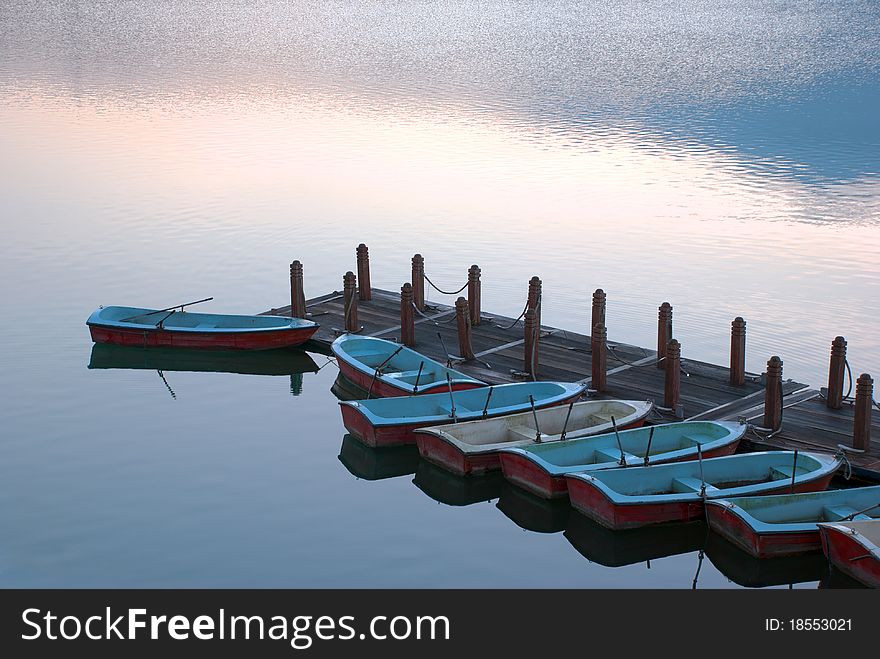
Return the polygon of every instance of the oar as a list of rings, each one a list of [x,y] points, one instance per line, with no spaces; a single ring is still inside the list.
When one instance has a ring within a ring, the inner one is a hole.
[[[417,395],[418,389],[418,385],[420,378],[421,373],[423,369],[424,363],[424,361],[421,361],[419,367],[417,375],[413,389],[413,393]]]
[[[699,464],[700,475],[701,485],[700,495],[701,499],[705,499],[706,484],[704,476],[703,465],[703,460],[701,443],[697,441],[697,449]]]
[[[560,436],[560,440],[565,440],[567,431],[567,427],[570,417],[575,401],[572,401],[569,406],[564,423],[561,435]]]
[[[209,297],[203,299],[187,303],[174,305],[163,309],[152,311],[147,313],[139,314],[123,319],[118,322],[128,322],[135,318],[145,317],[169,311],[175,310],[179,308],[182,310],[184,306],[190,306],[204,302],[213,300],[213,297]]]
[[[649,462],[649,457],[651,445],[655,427],[651,426],[649,430],[649,436],[646,450],[644,458],[644,466],[648,466]]]
[[[865,513],[876,508],[880,507],[880,502],[856,512],[850,514],[842,518],[841,521],[850,521],[854,519],[854,517]]]
[[[794,493],[795,481],[796,475],[796,471],[798,455],[798,449],[794,449],[794,454],[792,474],[790,488],[790,493]]]
[[[395,356],[406,346],[402,344],[390,355],[380,364],[375,368],[373,376],[372,376],[367,398],[370,399],[372,389],[381,369]]]
[[[537,416],[536,412],[535,403],[532,395],[530,393],[529,399],[534,420],[536,429],[536,434],[535,443],[541,443],[541,433]]]
[[[625,467],[626,465],[626,461],[624,452],[621,441],[619,436],[619,432],[617,427],[615,418],[612,414],[611,420],[614,431],[619,449],[621,455],[619,465]]]
[[[453,419],[453,423],[457,423],[456,409],[455,406],[452,387],[451,383],[451,379],[448,371],[446,375],[449,392],[451,403],[451,415]]]
[[[488,414],[488,409],[489,405],[492,395],[494,387],[490,385],[488,392],[487,398],[483,409],[482,416],[484,418],[486,418]]]

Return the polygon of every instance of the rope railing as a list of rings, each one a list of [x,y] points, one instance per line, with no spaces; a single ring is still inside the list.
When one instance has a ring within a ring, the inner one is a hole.
[[[464,285],[456,291],[446,291],[441,289],[435,284],[431,280],[425,273],[424,278],[435,290],[444,295],[456,295],[462,292],[468,285],[467,280]]]

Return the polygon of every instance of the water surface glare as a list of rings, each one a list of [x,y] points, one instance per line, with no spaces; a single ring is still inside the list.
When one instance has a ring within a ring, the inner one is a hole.
[[[394,2],[122,3],[25,1],[0,5],[0,272],[9,309],[26,310],[23,320],[0,327],[3,437],[0,449],[0,586],[407,586],[690,587],[698,567],[700,587],[818,582],[816,566],[751,566],[712,545],[701,564],[696,533],[612,539],[557,508],[542,508],[492,481],[471,488],[439,478],[405,451],[377,456],[347,442],[331,388],[335,366],[297,376],[95,367],[84,319],[100,304],[158,307],[214,295],[204,312],[256,312],[287,303],[287,263],[303,260],[308,296],[339,289],[360,241],[370,245],[373,286],[395,290],[409,278],[410,256],[423,253],[429,277],[448,290],[460,287],[471,262],[483,268],[483,309],[517,316],[529,276],[544,280],[543,322],[586,332],[591,291],[601,286],[607,293],[609,338],[652,347],[659,302],[671,301],[684,357],[726,363],[731,318],[748,319],[748,370],[759,373],[773,353],[783,358],[786,377],[824,386],[831,339],[845,334],[853,371],[880,374],[880,9],[876,3],[678,1],[422,3]],[[678,553],[650,560],[632,548],[647,544]]]

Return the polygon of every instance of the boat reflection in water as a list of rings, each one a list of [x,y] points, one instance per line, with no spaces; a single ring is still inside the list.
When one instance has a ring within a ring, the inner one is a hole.
[[[349,380],[340,372],[331,386],[331,391],[339,401],[358,400],[363,400],[371,397],[368,391],[361,388]]]
[[[420,490],[433,499],[441,503],[452,506],[465,506],[499,498],[503,486],[505,482],[501,472],[494,472],[481,476],[462,477],[455,475],[422,459],[418,465],[413,482]]]
[[[570,516],[563,535],[575,549],[590,561],[608,567],[620,567],[670,556],[688,553],[700,550],[705,546],[707,531],[706,523],[702,520],[680,523],[674,523],[617,531],[613,531],[601,525],[573,510]]]
[[[88,369],[115,369],[156,370],[171,392],[171,388],[164,376],[164,372],[204,372],[278,376],[289,375],[291,395],[298,396],[302,391],[302,374],[319,371],[319,367],[308,353],[300,349],[286,348],[255,351],[225,350],[193,350],[178,348],[127,346],[108,344],[95,344],[92,349]]]
[[[869,587],[841,572],[833,566],[829,565],[828,566],[825,574],[819,582],[818,589],[869,589]]]
[[[374,448],[367,446],[358,440],[352,435],[346,434],[343,438],[338,459],[352,475],[358,478],[368,480],[382,480],[416,473],[420,460],[417,446],[408,445],[379,448]]]
[[[576,515],[567,499],[557,499],[551,500],[538,497],[512,484],[505,480],[502,484],[501,491],[496,507],[520,528],[533,532],[550,534],[560,532],[566,529],[570,516]]]
[[[755,588],[813,582],[818,582],[826,577],[828,570],[827,562],[821,551],[791,556],[757,558],[742,550],[718,534],[710,532],[706,546],[706,555],[718,571],[731,581],[741,586]]]

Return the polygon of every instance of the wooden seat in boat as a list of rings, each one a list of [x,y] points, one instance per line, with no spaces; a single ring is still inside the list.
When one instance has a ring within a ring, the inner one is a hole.
[[[679,477],[673,479],[672,484],[673,492],[689,493],[688,492],[700,493],[703,485],[703,482],[696,478],[690,477]],[[708,483],[705,483],[705,492],[716,492],[720,489]]]

